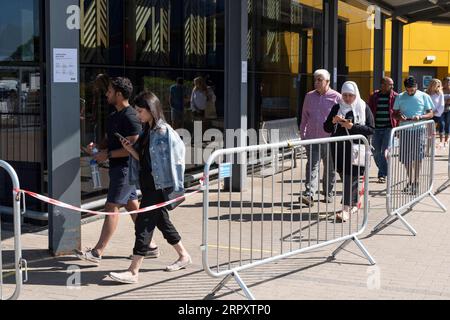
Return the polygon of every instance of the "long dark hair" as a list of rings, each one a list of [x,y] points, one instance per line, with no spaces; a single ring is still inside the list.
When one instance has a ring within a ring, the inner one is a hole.
[[[162,105],[159,99],[153,92],[149,91],[143,91],[136,96],[134,100],[134,104],[135,106],[149,111],[153,118],[152,128],[149,123],[145,123],[144,128],[143,134],[139,140],[140,154],[148,147],[150,130],[155,128],[156,124],[162,119],[166,123],[163,110]]]
[[[103,95],[108,91],[108,88],[110,83],[110,79],[108,75],[106,74],[98,74],[95,79],[93,85],[94,83],[94,88]]]

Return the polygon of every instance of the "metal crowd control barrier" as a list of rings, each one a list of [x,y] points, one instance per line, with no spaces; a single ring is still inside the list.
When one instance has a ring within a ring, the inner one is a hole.
[[[400,220],[414,236],[417,235],[417,231],[407,222],[403,215],[407,210],[409,210],[429,195],[439,207],[445,212],[446,208],[436,197],[433,193],[435,154],[435,125],[434,120],[397,127],[391,131],[390,144],[387,155],[388,165],[387,194],[386,198],[388,216],[374,228],[373,233],[377,232],[385,225],[389,222]]]
[[[213,153],[207,162],[205,168],[205,183],[203,213],[202,257],[204,270],[212,278],[224,278],[209,296],[213,296],[226,285],[230,279],[234,278],[249,300],[255,298],[239,275],[241,271],[260,266],[309,251],[335,244],[342,244],[331,254],[333,258],[353,240],[373,266],[375,262],[358,238],[366,229],[368,221],[368,170],[351,166],[350,172],[341,169],[342,181],[333,185],[333,190],[325,190],[333,194],[332,203],[318,201],[314,205],[305,207],[298,198],[303,193],[306,170],[306,158],[295,159],[293,149],[316,149],[319,153],[324,147],[332,157],[338,157],[338,145],[344,149],[342,162],[351,161],[349,158],[345,159],[346,150],[357,144],[364,145],[366,150],[364,164],[368,168],[370,160],[370,149],[368,141],[363,135],[326,139],[289,142],[220,150]],[[234,192],[228,187],[233,174],[232,162],[246,165],[239,167],[249,182],[242,191]],[[340,210],[344,205],[339,201],[341,197],[352,195],[356,192],[357,201],[351,203],[355,209],[346,222],[339,223]],[[272,162],[264,163],[268,152],[281,152],[281,171],[276,174],[264,174],[272,171],[267,166],[275,166]],[[219,178],[215,181],[210,181],[209,177],[210,169],[213,164],[219,166]],[[327,170],[333,170],[334,158],[329,160]],[[323,166],[319,166],[317,173],[321,176]],[[297,169],[293,163],[300,160]],[[284,157],[287,152],[291,157]],[[364,200],[361,204],[362,194]]]
[[[449,148],[448,165],[448,178],[446,182],[437,190],[438,193],[442,192],[450,186],[450,148]]]
[[[14,262],[15,268],[15,280],[16,280],[14,293],[9,297],[5,299],[3,296],[3,269],[1,237],[1,222],[0,225],[0,300],[16,300],[21,293],[23,281],[22,276],[22,268],[25,268],[25,283],[27,280],[27,262],[22,258],[21,241],[21,215],[22,213],[20,208],[21,194],[14,191],[12,191],[13,197],[14,228],[14,238],[15,258]],[[0,167],[4,169],[10,176],[12,181],[13,189],[20,189],[19,179],[14,169],[7,163],[3,161],[0,161]]]

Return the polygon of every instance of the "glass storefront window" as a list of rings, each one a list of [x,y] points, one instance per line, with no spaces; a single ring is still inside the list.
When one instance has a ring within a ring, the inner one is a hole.
[[[41,89],[40,48],[40,10],[41,0],[17,0],[15,1],[2,1],[0,13],[0,159],[4,160],[11,164],[17,172],[22,188],[40,193],[45,193],[44,173],[46,160],[45,151],[45,123],[41,101],[42,97]],[[0,205],[8,207],[12,206],[10,191],[12,187],[10,177],[4,172],[0,172],[0,182],[4,187],[0,193]],[[40,211],[45,210],[45,205],[33,199],[27,199],[27,209],[33,211]]]
[[[94,85],[94,81],[99,74],[104,74],[110,77],[124,76],[130,78],[135,88],[135,95],[143,90],[151,90],[159,97],[162,103],[166,120],[178,128],[186,129],[192,134],[194,130],[194,120],[201,121],[203,132],[210,128],[223,129],[224,107],[224,0],[190,0],[184,1],[174,0],[168,1],[158,0],[154,1],[142,0],[129,1],[109,0],[81,0],[82,15],[80,47],[81,61],[81,83],[80,106],[81,140],[84,146],[105,136],[105,124],[107,116],[115,107],[107,105],[103,90],[99,90]],[[194,80],[198,77],[203,77],[207,85],[214,93],[215,98],[213,103],[209,103],[209,112],[200,118],[191,112],[190,101],[194,85]],[[81,154],[81,170],[82,200],[86,201],[103,194],[108,186],[107,167],[100,168],[102,181],[105,190],[93,191],[88,164],[89,159],[85,154]],[[171,88],[176,82],[181,77],[184,81],[183,118],[179,124],[172,116],[169,100]],[[201,170],[201,166],[187,165],[186,171]]]
[[[248,0],[249,18],[249,105],[250,121],[249,126],[257,129],[261,126],[260,122],[280,118],[289,118],[298,117],[299,107],[302,103],[303,98],[312,85],[310,74],[312,73],[314,60],[313,47],[314,35],[319,32],[322,27],[322,1],[316,0],[296,1],[292,0]]]
[[[367,8],[363,6],[357,6],[339,0],[338,9],[338,14],[341,22],[339,28],[339,36],[345,38],[345,60],[341,59],[341,67],[338,71],[338,84],[340,89],[344,81],[354,81],[358,84],[362,99],[367,100],[371,92],[372,84],[372,73],[373,67],[371,64],[373,53],[373,28],[370,23],[372,16],[367,12]],[[345,69],[341,68],[345,65]]]
[[[15,62],[34,62],[39,61],[39,23],[40,19],[39,14],[39,0],[16,0],[14,1],[2,1],[0,13],[0,62]]]
[[[0,67],[0,155],[0,159],[7,161],[34,162],[41,162],[42,158],[41,141],[42,138],[40,100],[41,96],[40,89],[40,73],[39,68],[29,67]]]

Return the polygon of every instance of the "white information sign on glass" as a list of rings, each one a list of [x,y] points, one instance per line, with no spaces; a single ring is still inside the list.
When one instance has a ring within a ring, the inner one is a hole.
[[[77,49],[65,49],[53,48],[53,81],[56,83],[78,83],[78,53]]]
[[[245,85],[248,81],[248,62],[246,61],[242,61],[242,83],[245,83]]]

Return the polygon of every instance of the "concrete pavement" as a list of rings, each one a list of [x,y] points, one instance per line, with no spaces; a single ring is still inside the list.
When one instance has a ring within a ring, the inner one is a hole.
[[[427,198],[415,207],[414,211],[407,215],[407,219],[419,232],[414,238],[399,221],[375,235],[370,234],[371,229],[386,216],[385,198],[382,185],[374,183],[375,179],[371,178],[369,226],[361,240],[378,263],[372,268],[355,245],[351,243],[333,262],[327,259],[337,245],[331,246],[242,272],[241,276],[257,299],[438,299],[450,299],[450,252],[448,248],[450,241],[450,214],[441,212],[431,199]],[[108,272],[125,270],[131,262],[126,258],[131,254],[134,241],[134,231],[131,219],[123,217],[99,267],[93,266],[74,257],[52,258],[47,253],[47,231],[44,227],[36,231],[36,227],[25,226],[26,233],[22,235],[23,257],[29,260],[29,281],[24,286],[20,299],[76,300],[81,299],[128,299],[191,300],[204,299],[221,280],[211,278],[203,271],[200,246],[202,237],[202,194],[192,197],[170,215],[181,234],[184,244],[193,257],[193,264],[185,270],[173,273],[164,272],[164,267],[177,259],[175,252],[163,239],[160,232],[154,233],[162,251],[160,259],[145,260],[140,276],[140,282],[136,285],[117,285],[107,278]],[[102,226],[102,219],[82,226],[82,246],[94,246]],[[447,180],[447,151],[439,150],[436,161],[435,182],[436,189]],[[226,288],[222,289],[215,298],[220,299],[245,299],[242,292],[234,281],[230,281]],[[4,231],[3,251],[4,263],[10,262],[12,257],[13,239],[8,236],[8,231]],[[4,295],[12,291],[14,278],[5,271]],[[450,209],[450,188],[437,195],[439,199]],[[371,170],[371,177],[375,177],[376,173],[374,165]]]

